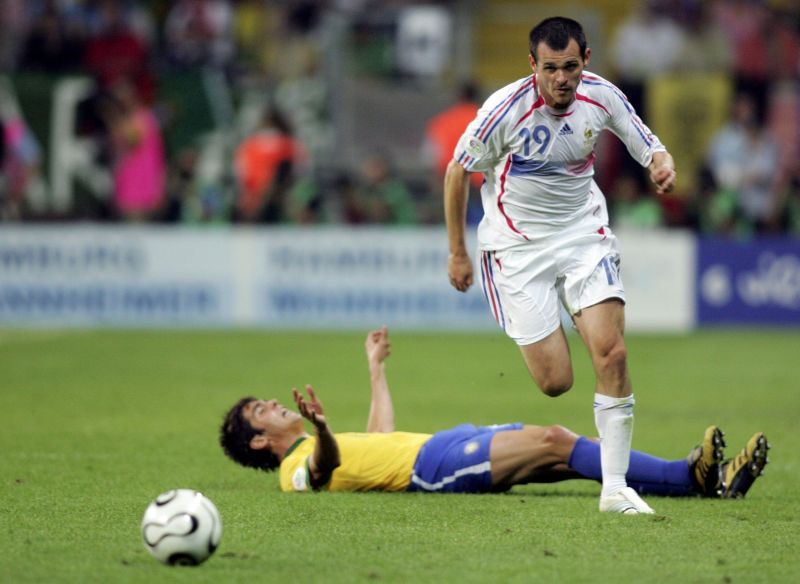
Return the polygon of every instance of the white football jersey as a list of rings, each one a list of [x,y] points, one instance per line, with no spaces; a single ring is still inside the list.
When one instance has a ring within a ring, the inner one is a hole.
[[[565,110],[556,110],[546,105],[537,87],[536,75],[519,80],[495,92],[484,104],[456,147],[454,158],[468,171],[483,173],[485,179],[481,190],[484,214],[478,230],[479,247],[484,250],[501,250],[558,235],[597,230],[609,224],[605,200],[594,180],[594,147],[602,130],[609,129],[623,141],[631,155],[643,166],[648,166],[654,153],[666,149],[638,116],[622,92],[609,81],[585,71],[577,88],[575,101]]]

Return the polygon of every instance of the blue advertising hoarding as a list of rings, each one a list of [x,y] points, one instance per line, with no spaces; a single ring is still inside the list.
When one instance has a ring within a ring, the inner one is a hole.
[[[800,240],[774,239],[762,239],[745,242],[712,239],[698,241],[697,284],[697,324],[747,324],[800,326]]]

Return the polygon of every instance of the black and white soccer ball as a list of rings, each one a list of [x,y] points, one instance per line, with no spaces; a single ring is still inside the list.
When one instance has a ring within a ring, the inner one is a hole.
[[[214,504],[200,492],[189,489],[177,489],[160,494],[146,509],[141,526],[144,546],[157,560],[170,565],[198,565],[210,557],[218,546],[222,535],[222,521],[218,510]]]

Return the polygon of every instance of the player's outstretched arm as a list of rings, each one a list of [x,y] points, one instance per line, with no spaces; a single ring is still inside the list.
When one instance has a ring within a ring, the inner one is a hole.
[[[327,423],[322,405],[318,399],[311,385],[306,385],[307,401],[296,388],[292,388],[293,398],[302,416],[314,425],[316,436],[315,450],[309,460],[310,485],[315,489],[320,488],[328,483],[334,470],[340,466],[340,456],[337,442]]]
[[[389,338],[388,328],[384,325],[381,329],[368,332],[365,344],[365,350],[369,368],[371,391],[371,401],[367,427],[367,432],[393,432],[395,428],[393,405],[386,376],[384,360],[391,354],[391,345]]]
[[[469,172],[456,161],[452,159],[447,168],[444,184],[444,206],[449,248],[448,269],[448,275],[451,286],[464,293],[473,284],[473,271],[472,262],[466,249],[465,236],[466,216],[469,182]]]
[[[666,151],[654,152],[649,168],[651,180],[656,186],[657,194],[663,194],[671,191],[674,187],[676,179],[676,172],[673,157]]]

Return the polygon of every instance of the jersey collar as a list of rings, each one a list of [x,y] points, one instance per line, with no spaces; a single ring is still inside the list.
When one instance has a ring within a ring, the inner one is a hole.
[[[284,458],[286,458],[309,436],[304,436],[302,437],[301,437],[292,444],[287,450],[284,455]]]
[[[570,116],[574,113],[576,106],[577,101],[577,97],[569,106],[566,110],[559,109],[553,108],[545,103],[544,110],[550,115],[557,118],[565,118]]]

